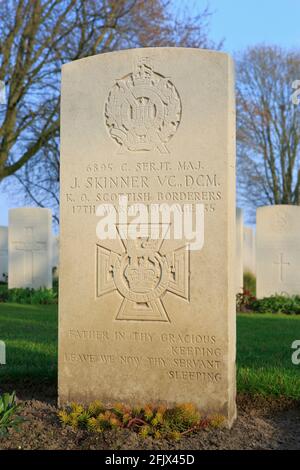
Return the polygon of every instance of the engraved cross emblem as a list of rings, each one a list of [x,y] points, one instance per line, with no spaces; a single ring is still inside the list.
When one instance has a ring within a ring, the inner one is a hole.
[[[24,267],[24,281],[28,286],[32,286],[34,282],[34,253],[38,251],[46,251],[46,242],[38,241],[35,240],[33,233],[34,230],[33,227],[24,227],[24,241],[16,241],[12,242],[15,250],[19,251],[23,251],[24,255],[23,257]]]
[[[124,240],[120,237],[124,249],[119,253],[97,243],[96,248],[97,275],[96,292],[98,298],[115,291],[122,300],[116,315],[116,320],[157,321],[170,322],[170,318],[164,305],[163,298],[167,292],[171,293],[186,301],[189,301],[189,245],[183,245],[176,249],[168,251],[168,240],[160,239],[152,239],[148,237],[141,237],[133,240],[129,239]]]
[[[289,266],[290,264],[290,262],[285,262],[284,259],[284,254],[282,253],[280,253],[280,260],[277,262],[275,262],[273,263],[279,266],[279,273],[280,281],[283,282],[284,280],[284,266]]]

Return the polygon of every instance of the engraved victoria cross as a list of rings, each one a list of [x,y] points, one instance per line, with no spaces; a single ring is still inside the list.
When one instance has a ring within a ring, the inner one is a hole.
[[[96,286],[98,298],[112,292],[116,292],[123,297],[116,315],[116,320],[154,321],[171,322],[163,302],[164,295],[169,292],[184,300],[189,301],[189,246],[185,245],[173,250],[168,250],[169,241],[164,239],[151,239],[151,237],[142,237],[135,239],[123,239],[120,235],[120,226],[117,226],[118,234],[123,247],[122,252],[119,253],[97,243],[96,248],[97,279]]]

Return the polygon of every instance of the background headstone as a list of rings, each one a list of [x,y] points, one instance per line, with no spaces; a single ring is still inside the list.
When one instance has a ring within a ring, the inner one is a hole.
[[[245,226],[244,225],[243,234],[243,267],[244,273],[250,273],[254,275],[255,275],[256,270],[255,265],[255,235],[254,231],[251,227]]]
[[[0,340],[0,365],[5,365],[6,363],[6,345],[4,341]]]
[[[41,287],[52,288],[52,232],[51,234],[52,219],[51,210],[40,208],[17,208],[9,210],[9,288],[24,288],[28,287],[37,289]]]
[[[72,401],[89,402],[94,399],[140,403],[156,402],[171,403],[193,402],[205,412],[223,413],[231,425],[236,413],[235,396],[235,245],[235,176],[234,172],[235,112],[232,62],[227,54],[196,49],[148,48],[102,54],[64,65],[62,74],[61,129],[61,194],[59,336],[59,392],[60,404]],[[201,203],[205,205],[205,239],[202,251],[192,251],[183,241],[177,249],[166,240],[141,239],[128,243],[117,240],[99,240],[96,235],[96,207],[101,203],[112,203],[117,207],[119,194],[127,194],[130,202]],[[129,273],[129,260],[138,261],[139,268]]]
[[[53,276],[56,280],[58,278],[59,274],[59,236],[57,235],[53,235],[52,240],[52,262]]]
[[[236,266],[235,271],[236,269],[236,293],[241,293],[243,290],[243,210],[240,208],[236,208],[236,256],[235,260]]]
[[[1,226],[0,229],[0,281],[6,281],[8,273],[8,228],[6,227]]]
[[[266,297],[275,294],[287,294],[289,295],[300,294],[300,206],[279,205],[274,206],[266,206],[257,209],[256,238],[256,263],[257,281],[256,286],[258,298]]]

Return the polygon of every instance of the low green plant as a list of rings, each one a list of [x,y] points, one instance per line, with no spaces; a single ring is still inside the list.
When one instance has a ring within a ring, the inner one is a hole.
[[[10,302],[22,304],[29,304],[33,305],[44,304],[57,304],[58,293],[53,289],[39,288],[41,289],[20,288],[8,289],[7,285],[0,285],[0,302]]]
[[[300,314],[300,295],[291,296],[283,295],[274,295],[272,296],[253,300],[251,304],[251,310],[255,312],[262,313],[273,313],[296,314]]]
[[[7,284],[8,280],[8,275],[6,273],[2,273],[2,280],[0,280],[0,285],[2,285]],[[1,272],[0,274],[1,276]]]
[[[58,295],[59,287],[59,282],[58,278],[54,278],[56,279],[53,279],[53,292],[57,294],[55,295]]]
[[[237,294],[236,299],[236,304],[237,312],[254,312],[261,313],[294,314],[300,314],[300,295],[288,296],[290,295],[273,295],[269,297],[265,297],[261,299],[257,299],[250,291],[244,289],[242,293]]]
[[[8,432],[9,428],[13,428],[18,430],[18,427],[23,420],[23,418],[17,415],[21,405],[16,403],[15,391],[12,394],[6,393],[0,396],[0,436],[5,436]]]
[[[34,304],[53,304],[57,303],[57,298],[58,298],[57,294],[53,289],[49,289],[41,288],[42,289],[35,290],[32,292],[31,299],[31,303]]]
[[[257,297],[253,296],[251,292],[244,288],[242,293],[238,293],[236,296],[236,308],[237,312],[246,312],[252,309],[252,305],[256,298]]]
[[[70,426],[74,429],[84,429],[94,432],[101,433],[107,430],[122,428],[128,428],[137,433],[142,437],[150,436],[156,439],[163,438],[179,439],[184,435],[195,431],[202,428],[222,426],[225,417],[218,415],[202,418],[198,409],[191,403],[181,404],[171,408],[162,405],[157,407],[149,403],[143,407],[132,407],[118,402],[109,408],[105,407],[101,402],[95,401],[86,407],[77,403],[73,403],[67,408],[60,410],[58,414],[61,423],[65,426]]]
[[[8,302],[8,289],[7,284],[0,284],[0,302]]]
[[[252,294],[252,296],[256,296],[256,277],[250,272],[245,272],[243,276],[243,283],[244,289]]]

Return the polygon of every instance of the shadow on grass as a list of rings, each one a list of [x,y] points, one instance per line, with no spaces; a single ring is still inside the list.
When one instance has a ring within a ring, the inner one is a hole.
[[[291,345],[295,339],[300,339],[300,316],[294,316],[271,314],[240,314],[237,321],[238,327],[237,344],[238,390],[244,392],[255,393],[278,396],[282,395],[296,399],[300,399],[300,366],[294,365],[291,358],[293,351]]]
[[[3,341],[22,339],[30,341],[46,343],[49,342],[57,342],[57,306],[35,306],[8,304],[0,304],[0,337]]]
[[[30,380],[35,383],[42,381],[56,381],[57,369],[57,306],[40,306],[9,304],[0,304],[0,337],[6,344],[6,365],[0,368],[0,383],[6,382]]]
[[[7,344],[6,359],[6,365],[0,367],[0,379],[1,381],[27,378],[51,380],[55,379],[57,372],[57,350],[56,345],[46,345],[42,343],[32,343],[24,341],[22,345],[16,341],[12,342],[8,340]]]

